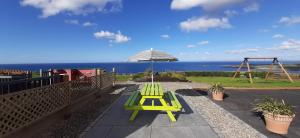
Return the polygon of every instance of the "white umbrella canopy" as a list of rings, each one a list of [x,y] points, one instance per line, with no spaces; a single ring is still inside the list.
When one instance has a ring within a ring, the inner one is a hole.
[[[161,51],[154,50],[151,48],[150,50],[146,50],[136,54],[136,55],[133,56],[129,58],[129,61],[132,62],[149,61],[175,61],[179,60],[175,57],[171,55]]]
[[[152,75],[151,77],[152,81],[152,85],[153,83],[153,77],[154,79],[153,72],[153,62],[158,61],[167,61],[169,62],[174,61],[178,61],[178,59],[176,57],[161,51],[154,50],[151,48],[150,50],[146,50],[136,54],[136,55],[133,56],[128,59],[131,62],[136,62],[151,61],[152,65]]]

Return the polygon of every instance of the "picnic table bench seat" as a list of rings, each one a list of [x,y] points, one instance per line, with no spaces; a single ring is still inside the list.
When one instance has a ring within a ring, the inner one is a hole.
[[[166,110],[175,111],[180,111],[182,107],[182,106],[178,100],[176,96],[173,92],[168,91],[168,92],[165,93],[164,96],[163,96],[166,101],[170,101],[170,103],[166,103],[169,105],[166,107],[172,107],[170,108],[166,108]],[[141,108],[138,101],[139,101],[141,97],[142,96],[138,94],[141,93],[138,91],[134,91],[124,105],[125,109],[130,110],[141,109]],[[161,106],[148,105],[150,106],[146,106],[142,107],[145,109],[152,110],[161,110],[161,108],[152,108],[155,107],[159,107]]]
[[[130,120],[134,120],[135,117],[140,110],[151,110],[166,111],[172,121],[177,121],[171,112],[172,111],[180,111],[182,108],[182,106],[178,100],[174,92],[169,91],[167,92],[163,92],[163,90],[160,84],[156,83],[154,84],[145,84],[141,91],[137,91],[133,92],[125,103],[124,106],[126,110],[134,110],[134,111],[130,119]],[[150,105],[143,105],[146,99],[148,99],[152,100],[152,104]],[[160,101],[161,105],[155,105],[154,102],[155,99],[157,99]]]

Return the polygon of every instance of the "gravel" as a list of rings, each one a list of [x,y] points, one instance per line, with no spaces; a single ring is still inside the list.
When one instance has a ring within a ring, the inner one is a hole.
[[[211,100],[204,96],[197,96],[199,97],[191,96],[184,96],[184,98],[187,102],[189,105],[193,105],[196,110],[200,113],[211,126],[219,135],[220,137],[229,138],[258,138],[267,137],[262,134],[244,122],[238,118],[214,103]]]
[[[255,129],[249,125],[221,107],[213,102],[206,96],[202,95],[198,92],[197,91],[192,89],[193,87],[197,87],[197,85],[188,83],[164,83],[164,88],[168,90],[172,90],[176,92],[177,94],[181,95],[183,99],[187,102],[189,106],[193,107],[197,112],[203,116],[203,117],[220,137],[223,138],[265,138],[266,136],[259,132]]]

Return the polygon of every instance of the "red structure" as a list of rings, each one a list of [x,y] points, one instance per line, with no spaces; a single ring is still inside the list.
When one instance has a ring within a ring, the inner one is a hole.
[[[66,75],[68,76],[68,80],[70,81],[72,80],[87,79],[91,77],[96,75],[96,69],[61,69],[59,70],[53,70],[53,73],[62,75]]]

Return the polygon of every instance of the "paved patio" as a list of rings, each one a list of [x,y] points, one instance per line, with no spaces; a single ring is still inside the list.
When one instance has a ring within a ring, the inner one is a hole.
[[[126,93],[121,96],[119,100],[115,102],[107,112],[93,124],[93,126],[87,131],[83,137],[92,138],[106,137],[113,138],[122,138],[126,137],[135,138],[165,138],[169,137],[176,138],[181,138],[185,137],[188,138],[205,137],[214,138],[218,137],[217,133],[215,132],[199,113],[194,110],[193,107],[189,106],[183,98],[182,99],[183,95],[177,94],[178,99],[181,103],[183,107],[182,111],[175,114],[178,122],[171,122],[169,118],[165,112],[153,111],[140,111],[136,119],[132,122],[128,121],[132,112],[133,111],[126,111],[123,106],[125,102],[129,97],[130,93]],[[147,105],[151,101],[146,101]]]
[[[295,138],[300,137],[300,118],[299,120],[300,113],[300,106],[299,108],[300,102],[300,90],[265,90],[250,90],[244,89],[246,90],[226,90],[227,95],[224,101],[222,102],[214,102],[216,103],[225,109],[253,127],[268,137],[277,138],[287,137],[290,138]],[[283,136],[270,132],[265,128],[265,124],[263,119],[252,112],[251,111],[254,105],[253,106],[255,100],[263,98],[265,96],[269,96],[274,98],[278,100],[284,99],[287,102],[295,107],[296,116],[290,126],[288,134]]]

